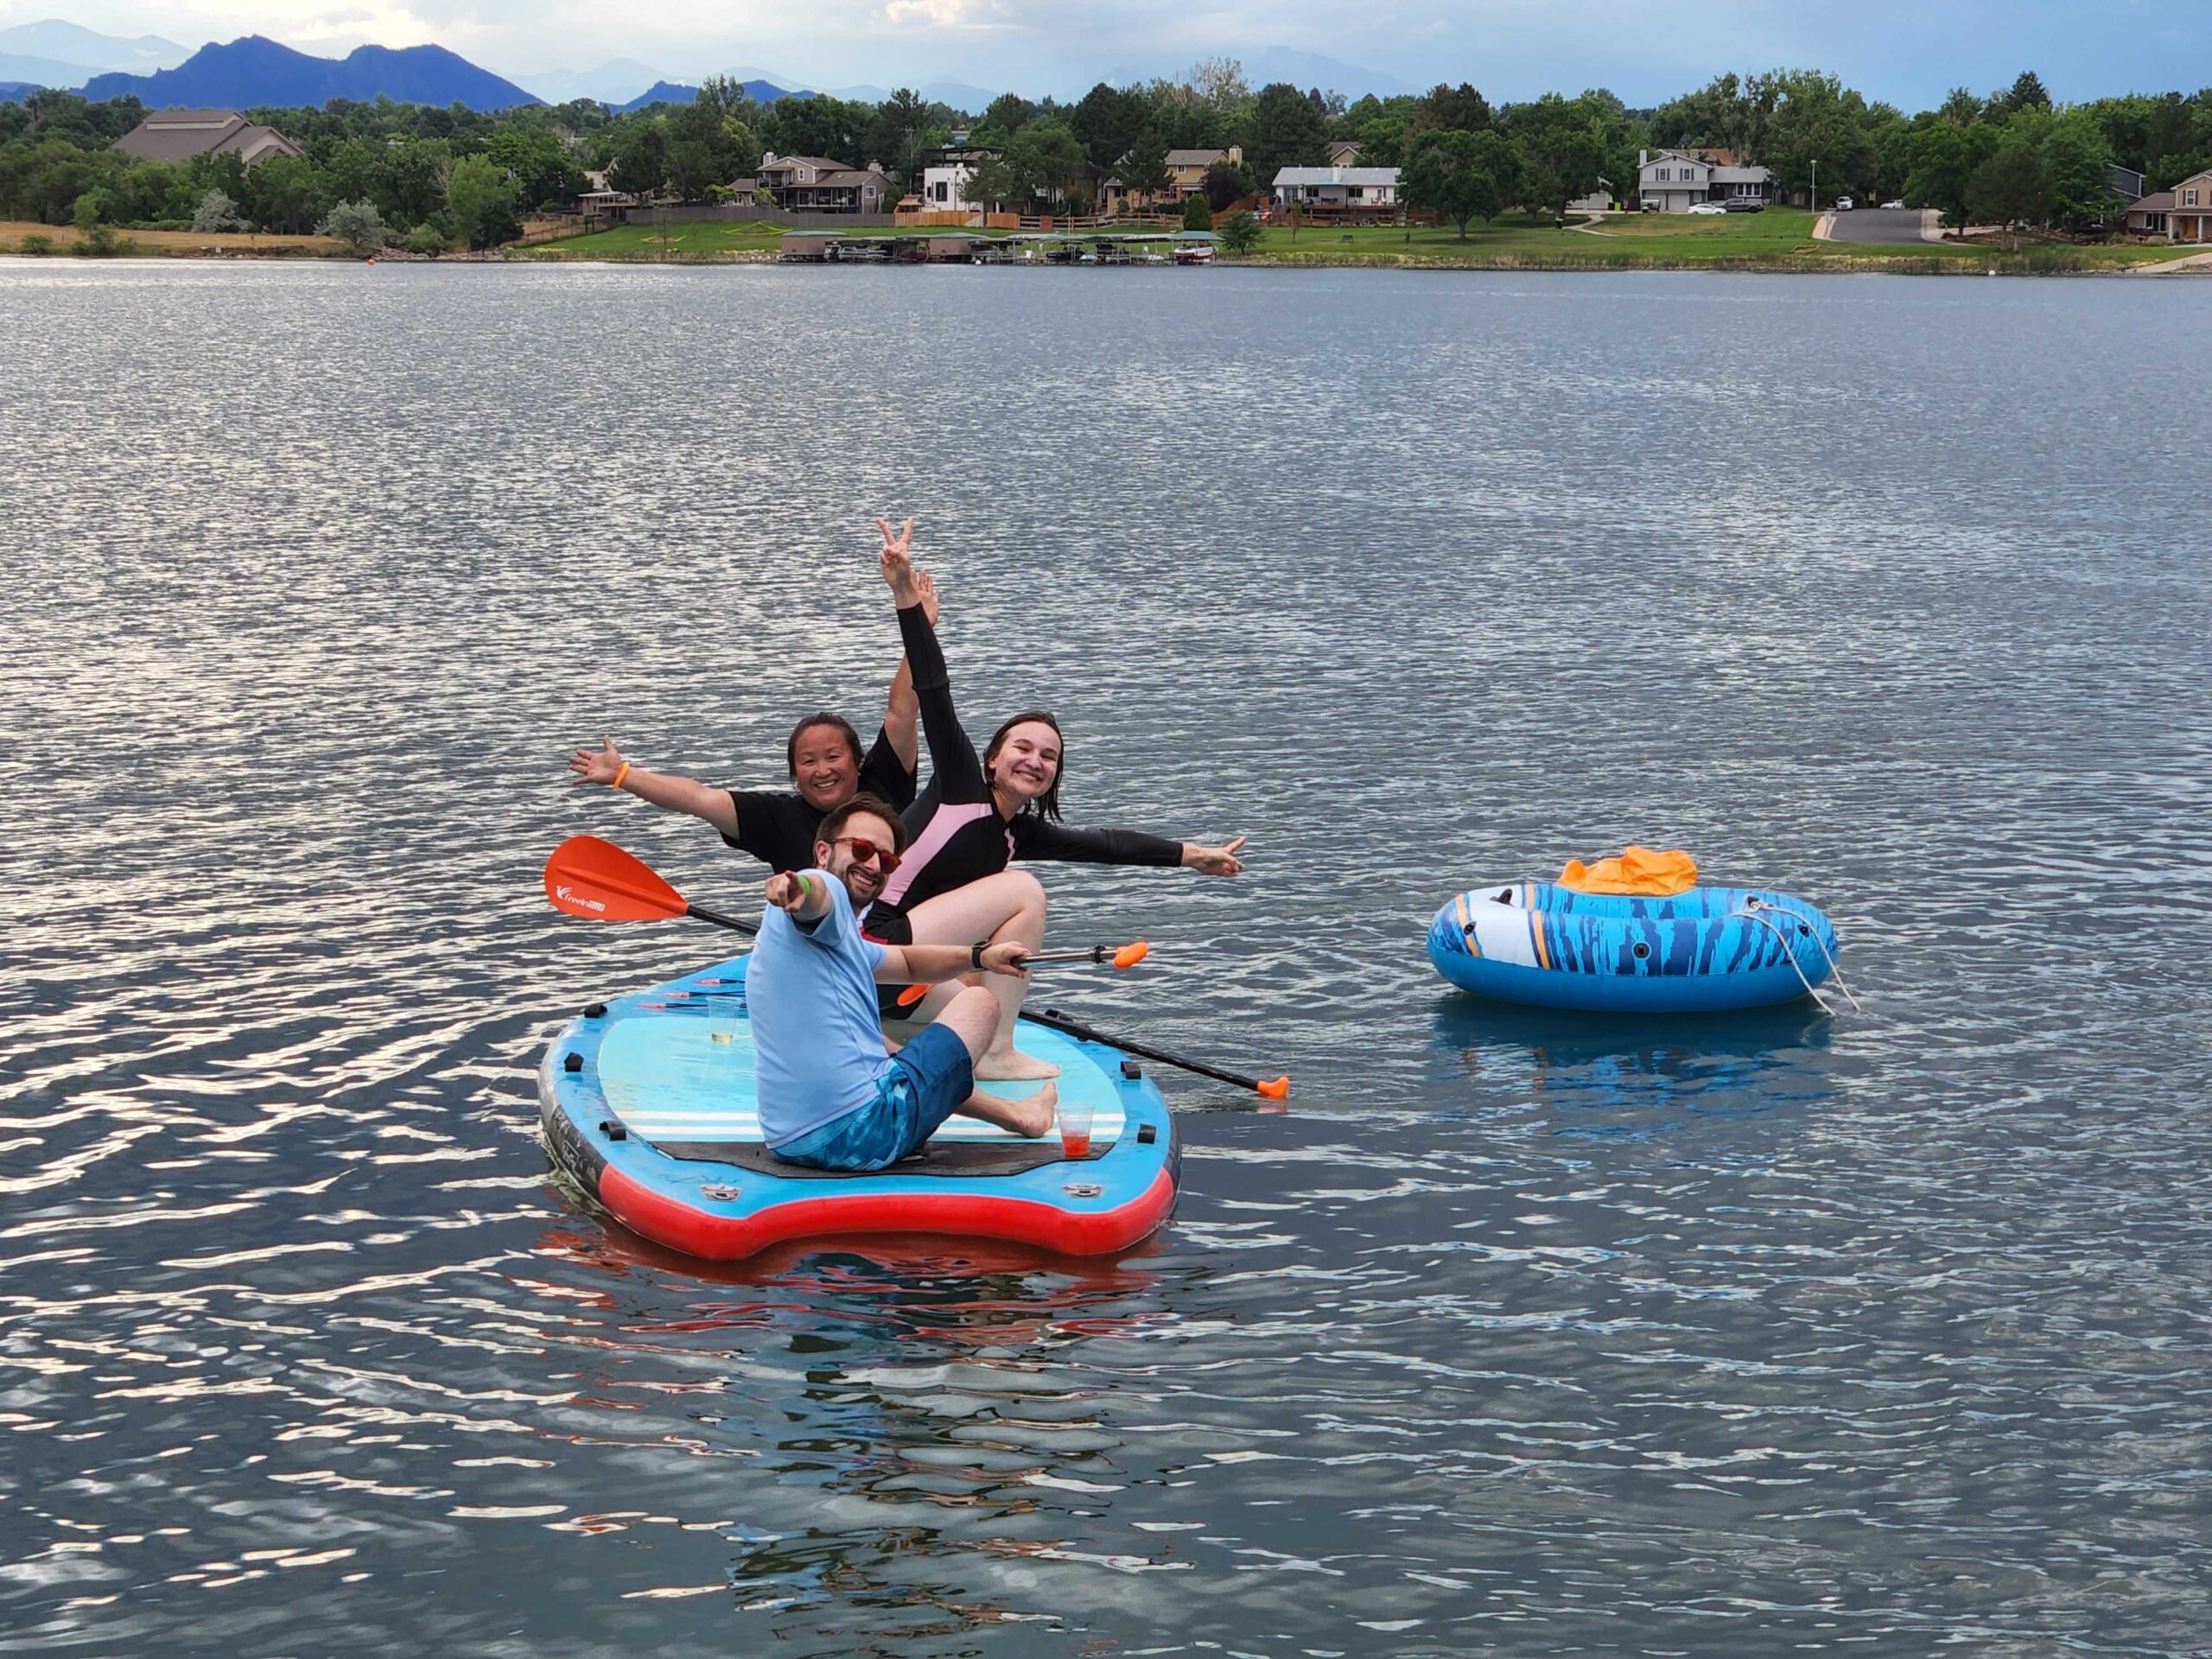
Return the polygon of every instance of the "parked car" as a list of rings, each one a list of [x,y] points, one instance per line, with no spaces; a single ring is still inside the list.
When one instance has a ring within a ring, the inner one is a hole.
[[[1833,204],[1833,211],[1841,212],[1853,210],[1854,201],[1851,196],[1844,195],[1837,198]]]
[[[1900,210],[1904,208],[1905,205],[1901,199],[1895,199],[1880,203],[1881,208],[1885,210]]]
[[[1723,215],[1729,210],[1721,202],[1704,201],[1691,205],[1686,211],[1694,215]]]
[[[1766,204],[1762,199],[1745,197],[1737,197],[1727,200],[1724,204],[1725,211],[1731,213],[1755,213],[1763,211]]]

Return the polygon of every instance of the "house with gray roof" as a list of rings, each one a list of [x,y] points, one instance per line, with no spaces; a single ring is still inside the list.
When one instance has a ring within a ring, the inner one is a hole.
[[[248,168],[274,155],[301,156],[302,148],[273,128],[248,122],[240,112],[230,110],[174,108],[154,111],[114,143],[115,148],[137,159],[178,163],[207,155],[238,154]]]
[[[889,176],[876,164],[857,168],[825,156],[779,156],[770,151],[758,169],[758,184],[772,193],[779,207],[791,211],[877,214],[889,212],[897,200]]]
[[[1395,213],[1399,206],[1398,191],[1400,169],[1394,167],[1286,167],[1278,170],[1272,185],[1273,201],[1279,213],[1296,208],[1300,213],[1341,219],[1357,219]]]

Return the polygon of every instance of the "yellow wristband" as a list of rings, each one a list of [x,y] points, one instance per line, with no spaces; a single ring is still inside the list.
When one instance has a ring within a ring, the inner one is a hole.
[[[610,784],[612,788],[620,790],[627,773],[631,767],[629,763],[625,761]]]

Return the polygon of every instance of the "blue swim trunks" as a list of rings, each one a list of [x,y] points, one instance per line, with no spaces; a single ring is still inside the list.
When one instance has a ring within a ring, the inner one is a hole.
[[[966,1100],[974,1090],[972,1064],[964,1043],[947,1027],[927,1026],[893,1058],[874,1100],[772,1150],[779,1160],[823,1169],[860,1172],[879,1171],[912,1154]]]

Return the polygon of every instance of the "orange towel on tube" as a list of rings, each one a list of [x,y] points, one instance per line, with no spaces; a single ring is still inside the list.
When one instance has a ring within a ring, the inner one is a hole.
[[[1597,894],[1644,896],[1671,896],[1688,891],[1696,883],[1697,868],[1690,854],[1678,849],[1663,852],[1632,844],[1620,855],[1605,858],[1588,867],[1578,859],[1568,861],[1560,874],[1560,884],[1578,892]]]

